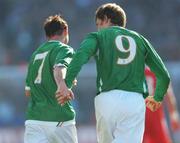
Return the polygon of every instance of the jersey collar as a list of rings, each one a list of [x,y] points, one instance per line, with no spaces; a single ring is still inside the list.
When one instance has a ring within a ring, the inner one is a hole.
[[[62,41],[54,40],[50,40],[48,41],[46,42],[60,42]]]

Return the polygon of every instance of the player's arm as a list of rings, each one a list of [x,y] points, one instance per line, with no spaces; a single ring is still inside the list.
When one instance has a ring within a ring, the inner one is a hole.
[[[25,94],[27,97],[31,95],[30,90],[29,89],[25,89]]]
[[[68,68],[66,78],[66,83],[69,88],[72,86],[72,83],[81,69],[82,66],[86,63],[87,63],[90,58],[91,57],[95,55],[97,50],[97,33],[92,33],[88,35],[81,44],[79,49],[78,49],[71,62]]]
[[[161,102],[163,100],[164,96],[166,93],[169,85],[170,79],[169,73],[168,72],[165,66],[160,57],[154,49],[152,45],[143,37],[142,36],[142,40],[144,45],[146,49],[146,53],[145,62],[149,67],[151,71],[155,74],[156,78],[156,84],[154,99],[159,102]]]
[[[81,68],[83,64],[87,63],[90,57],[94,55],[96,53],[96,49],[97,41],[95,35],[97,34],[93,34],[88,35],[86,39],[81,43],[80,47],[77,51],[75,55],[74,55],[72,60],[68,68],[66,76],[66,82],[67,87],[62,87],[66,89],[61,89],[63,90],[67,90],[67,88],[71,88],[75,79]],[[61,93],[62,94],[57,94],[56,97],[58,101],[58,103],[62,105],[66,100],[66,95]]]
[[[71,99],[73,98],[73,94],[67,87],[64,81],[66,74],[67,68],[72,59],[73,55],[74,52],[73,52],[72,48],[63,47],[65,48],[58,53],[55,61],[54,68],[53,72],[55,81],[57,86],[56,97],[58,96],[67,95],[65,96]],[[58,102],[59,102],[59,100],[61,99],[57,98]],[[65,100],[64,98],[63,100]]]
[[[152,45],[143,37],[140,38],[142,38],[142,42],[145,48],[146,52],[145,62],[149,67],[151,71],[155,74],[156,78],[156,86],[154,96],[148,96],[146,99],[146,105],[150,110],[154,112],[155,111],[161,106],[164,96],[167,91],[168,85],[169,87],[170,78],[169,74],[165,66],[160,57],[154,49]]]
[[[173,90],[171,83],[169,87],[170,88],[168,88],[166,96],[166,100],[165,100],[168,106],[169,115],[170,119],[170,124],[173,131],[177,131],[175,130],[180,129],[180,124],[179,113],[178,113],[176,100]]]
[[[59,96],[64,95],[67,97],[62,99],[61,98],[59,99],[58,100],[59,103],[63,102],[60,100],[69,100],[74,98],[74,97],[73,93],[69,90],[68,89],[64,81],[64,78],[66,74],[66,69],[67,71],[66,67],[61,66],[61,67],[56,66],[55,68],[54,66],[54,73],[53,71],[54,75],[54,78],[56,82],[57,86],[56,96],[61,95]]]
[[[67,71],[66,67],[62,66],[55,66],[53,71],[54,77],[57,87],[60,87],[62,82],[64,79],[66,75],[66,69]]]

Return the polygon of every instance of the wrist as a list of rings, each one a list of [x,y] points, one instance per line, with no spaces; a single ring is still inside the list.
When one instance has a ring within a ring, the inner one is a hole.
[[[60,79],[57,85],[59,87],[66,85],[65,84],[65,82],[63,78],[61,81]]]
[[[162,102],[163,98],[160,98],[155,95],[154,97],[153,97],[156,102]]]

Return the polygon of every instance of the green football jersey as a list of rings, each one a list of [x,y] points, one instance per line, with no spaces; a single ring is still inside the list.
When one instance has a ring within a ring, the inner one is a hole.
[[[100,31],[88,34],[87,36],[81,44],[69,66],[66,77],[66,82],[69,87],[71,86],[72,82],[77,75],[81,68],[83,64],[87,62],[91,56],[94,56],[96,60],[97,72],[97,85],[98,93],[115,89],[142,93],[146,97],[148,94],[147,86],[144,73],[145,64],[147,64],[150,68],[155,74],[157,79],[157,84],[154,98],[158,101],[162,101],[163,97],[167,90],[169,82],[169,75],[161,59],[152,46],[144,37],[137,33],[133,31],[117,26],[113,26],[108,28],[102,29]]]
[[[59,105],[55,97],[55,93],[57,89],[57,86],[54,78],[53,71],[54,66],[63,66],[68,67],[73,55],[73,49],[69,46],[62,43],[61,42],[52,40],[47,42],[42,45],[33,53],[28,69],[28,71],[26,79],[26,90],[30,90],[31,95],[30,96],[30,100],[28,106],[27,115],[27,119],[30,120],[51,121],[66,121],[74,119],[75,113],[74,109],[73,108],[69,102],[67,103],[63,106]]]

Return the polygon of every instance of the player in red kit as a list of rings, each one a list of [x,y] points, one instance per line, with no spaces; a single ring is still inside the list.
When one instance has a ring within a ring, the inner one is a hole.
[[[143,143],[172,143],[172,142],[168,129],[165,117],[165,112],[164,114],[163,106],[161,106],[156,112],[152,112],[147,108],[146,107],[146,112],[145,129]],[[167,105],[169,113],[170,122],[170,126],[172,130],[173,131],[177,131],[180,127],[179,117],[176,106],[176,101],[171,85],[170,86],[168,89],[165,100],[165,104]],[[148,86],[149,91],[149,95],[154,95],[155,86],[156,84],[156,80],[155,75],[151,72],[149,68],[146,68],[145,71],[146,78]]]

